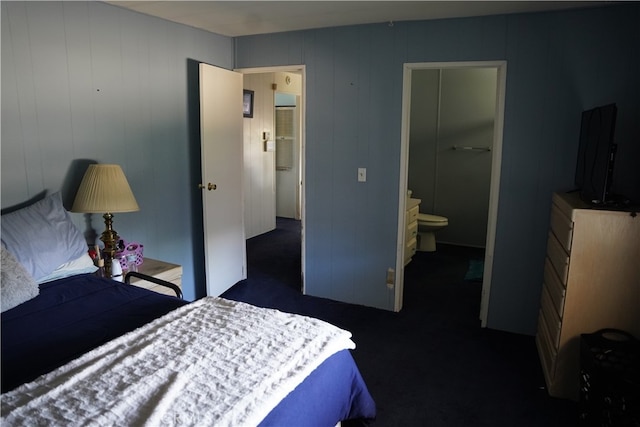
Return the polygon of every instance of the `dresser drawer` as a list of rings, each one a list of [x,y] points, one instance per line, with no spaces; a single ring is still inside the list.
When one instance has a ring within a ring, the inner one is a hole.
[[[553,233],[567,252],[571,252],[571,246],[573,231],[573,221],[569,218],[559,209],[557,205],[552,204],[550,223],[550,227]]]
[[[566,291],[565,285],[561,282],[557,275],[548,257],[545,259],[544,276],[544,286],[547,290],[556,311],[561,319],[563,315],[564,303]]]
[[[158,293],[172,296],[176,296],[176,292],[172,289],[165,286],[155,284],[151,282],[142,281],[134,284],[136,286],[141,287]],[[169,281],[176,285],[181,289],[181,280],[180,279],[176,280]]]
[[[407,210],[406,215],[406,224],[408,224],[412,222],[417,221],[419,212],[419,205],[417,205]]]
[[[568,218],[573,218],[574,209],[579,208],[587,208],[588,206],[582,202],[581,202],[580,198],[579,193],[560,193],[554,192],[552,195],[552,205],[555,205],[560,213]]]
[[[548,237],[547,252],[547,256],[554,268],[560,280],[563,284],[567,283],[569,264],[569,255],[558,241],[553,233],[549,233]]]
[[[541,301],[541,311],[544,318],[544,322],[547,326],[550,340],[550,342],[554,348],[559,347],[560,335],[562,324],[561,319],[555,308],[546,288],[543,286]]]
[[[138,268],[139,272],[174,284],[181,288],[183,287],[181,282],[183,271],[182,266],[145,257],[143,262]],[[175,296],[175,292],[170,288],[156,284],[152,282],[136,278],[131,278],[131,284],[140,287],[164,294]]]
[[[407,227],[405,238],[405,241],[408,242],[412,239],[414,239],[417,237],[417,233],[418,225],[417,221],[412,221],[414,222],[409,223]]]
[[[407,242],[405,249],[405,265],[408,263],[416,252],[417,248],[417,239],[414,237]]]
[[[536,337],[536,341],[540,355],[547,384],[549,387],[549,383],[554,376],[555,364],[557,357],[557,347],[553,346],[550,339],[548,327],[547,327],[543,313],[540,310],[538,320],[538,329]]]

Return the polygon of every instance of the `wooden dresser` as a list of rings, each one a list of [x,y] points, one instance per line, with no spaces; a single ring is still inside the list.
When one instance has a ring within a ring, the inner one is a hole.
[[[406,205],[406,217],[405,222],[406,226],[405,231],[405,253],[404,262],[406,266],[409,263],[416,252],[417,246],[418,222],[419,206],[422,200],[408,197]]]
[[[580,334],[591,333],[604,328],[615,328],[624,330],[640,338],[640,215],[634,217],[630,212],[594,209],[580,200],[577,193],[554,193],[552,199],[552,205],[540,309],[536,342],[549,394],[553,396],[577,400],[579,396]]]

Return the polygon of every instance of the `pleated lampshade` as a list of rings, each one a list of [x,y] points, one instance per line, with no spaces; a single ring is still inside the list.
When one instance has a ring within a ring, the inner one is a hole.
[[[129,212],[138,211],[139,207],[137,203],[124,173],[119,165],[111,164],[91,164],[87,170],[80,185],[73,205],[71,211],[75,212],[90,213],[107,213]]]

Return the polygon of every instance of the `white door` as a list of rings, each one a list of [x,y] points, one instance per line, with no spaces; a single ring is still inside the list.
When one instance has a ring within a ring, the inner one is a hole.
[[[242,74],[205,64],[199,64],[202,173],[202,184],[206,283],[207,295],[216,297],[239,281],[246,278],[246,253],[244,223],[242,182],[243,166],[242,160],[243,138]]]

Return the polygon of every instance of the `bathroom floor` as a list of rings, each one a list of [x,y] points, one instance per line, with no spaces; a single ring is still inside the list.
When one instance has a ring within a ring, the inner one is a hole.
[[[426,299],[431,300],[435,298],[446,304],[453,303],[458,298],[463,296],[459,293],[456,294],[454,290],[462,287],[470,292],[464,292],[464,298],[471,299],[470,303],[479,311],[482,280],[477,277],[469,278],[468,274],[473,267],[483,263],[485,252],[484,248],[476,248],[438,243],[436,252],[416,252],[411,261],[405,268],[405,293],[404,304],[417,304],[424,303]],[[437,293],[432,293],[436,287],[444,291]]]

